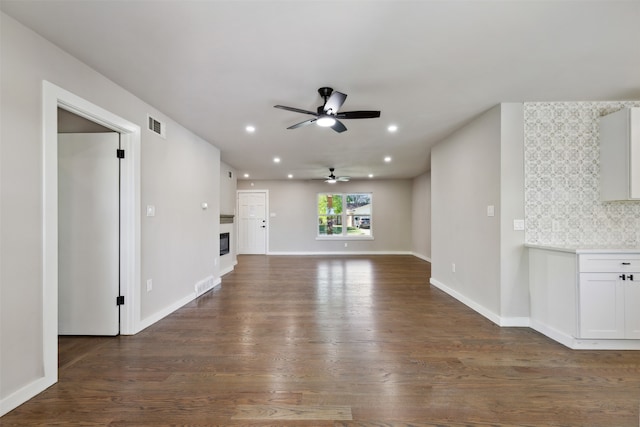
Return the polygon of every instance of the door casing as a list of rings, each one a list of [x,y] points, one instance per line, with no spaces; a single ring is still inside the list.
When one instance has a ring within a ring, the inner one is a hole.
[[[58,228],[57,137],[57,109],[62,108],[121,134],[121,144],[125,151],[125,161],[121,162],[121,235],[120,271],[121,293],[125,298],[125,305],[121,307],[121,333],[127,335],[134,334],[139,330],[140,320],[140,267],[141,263],[140,248],[140,155],[141,135],[140,126],[128,121],[70,92],[47,81],[43,81],[43,275],[42,287],[43,353],[44,379],[40,384],[46,387],[58,381]]]

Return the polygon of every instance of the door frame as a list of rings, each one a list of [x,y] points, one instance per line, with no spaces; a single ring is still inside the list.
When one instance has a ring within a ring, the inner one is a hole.
[[[121,334],[130,335],[139,331],[140,307],[140,226],[141,222],[140,205],[140,157],[141,135],[140,126],[126,120],[78,96],[43,79],[43,214],[43,272],[42,293],[43,353],[44,375],[46,382],[53,384],[58,380],[58,181],[58,142],[57,109],[59,107],[92,121],[121,134],[121,146],[125,149],[127,161],[121,162],[121,194],[120,271],[121,295],[125,296],[125,305],[121,306],[120,323]]]
[[[242,193],[265,193],[265,212],[266,224],[265,247],[265,255],[269,255],[269,242],[270,222],[269,199],[269,190],[261,190],[258,189],[254,190],[236,190],[236,212],[240,215],[239,195]],[[235,240],[240,241],[240,220],[239,216],[237,220],[238,226],[238,239]]]

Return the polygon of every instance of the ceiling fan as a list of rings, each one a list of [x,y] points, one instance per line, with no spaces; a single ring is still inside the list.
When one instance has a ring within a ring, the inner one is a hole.
[[[347,96],[346,94],[336,91],[329,87],[322,87],[317,90],[324,101],[323,105],[317,107],[317,112],[279,105],[273,106],[276,108],[315,116],[316,117],[293,125],[286,129],[294,129],[314,123],[322,127],[330,127],[335,131],[339,133],[343,132],[347,130],[346,126],[337,119],[357,119],[376,118],[380,117],[380,111],[367,111],[369,110],[360,111],[338,112],[338,111],[345,101]]]
[[[346,182],[350,180],[350,177],[346,176],[342,176],[336,177],[334,174],[335,168],[331,167],[333,168],[329,168],[330,174],[329,176],[325,177],[325,181],[326,183],[330,183],[332,184],[338,182]]]

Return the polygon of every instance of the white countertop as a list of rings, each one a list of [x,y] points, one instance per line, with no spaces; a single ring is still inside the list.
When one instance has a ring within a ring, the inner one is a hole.
[[[524,245],[529,248],[571,253],[580,254],[597,253],[601,254],[632,253],[640,253],[640,248],[636,247],[614,246],[607,247],[607,246],[574,245],[551,245],[529,244]]]

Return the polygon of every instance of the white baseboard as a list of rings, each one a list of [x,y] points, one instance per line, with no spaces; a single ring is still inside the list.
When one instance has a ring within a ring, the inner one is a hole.
[[[42,392],[57,382],[57,374],[55,378],[42,377],[4,398],[0,402],[0,417],[4,415]]]
[[[531,327],[530,317],[500,317],[500,327]]]
[[[531,328],[540,333],[569,348],[573,348],[573,343],[574,339],[573,337],[546,324],[538,321],[534,319],[531,319]]]
[[[141,320],[138,328],[135,333],[138,333],[150,326],[161,320],[165,317],[171,314],[185,305],[197,298],[196,292],[192,292],[183,298],[168,306],[161,310],[146,318]],[[214,283],[212,289],[221,284],[221,278],[219,277],[214,279]]]
[[[421,254],[415,252],[411,252],[411,256],[412,255],[423,260],[431,263],[431,258]]]
[[[457,291],[449,287],[438,281],[432,277],[430,279],[430,283],[437,288],[448,294],[462,303],[480,314],[499,326],[501,325],[502,319],[497,315],[491,311],[473,301]]]
[[[146,318],[141,320],[139,324],[139,328],[135,332],[136,334],[149,327],[188,303],[192,301],[196,298],[196,293],[192,292],[180,300],[179,300],[157,312]]]
[[[503,317],[498,315],[484,307],[455,290],[445,285],[434,278],[430,278],[430,282],[431,284],[459,301],[488,319],[500,327],[530,327],[531,322],[529,317]]]
[[[269,251],[267,255],[297,256],[314,256],[337,255],[414,255],[409,251],[319,251],[315,252],[299,251],[289,252],[291,251]]]
[[[229,266],[226,268],[220,271],[220,275],[223,276],[233,271],[235,267],[236,264]]]
[[[584,339],[576,338],[538,321],[531,319],[531,328],[544,335],[571,349],[578,350],[640,350],[640,340],[634,339]]]

